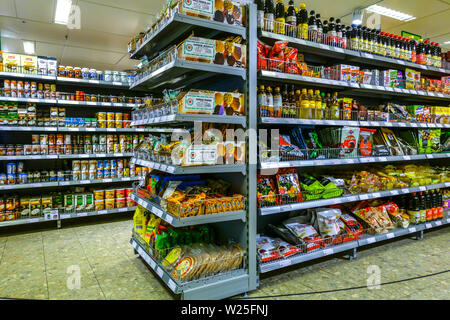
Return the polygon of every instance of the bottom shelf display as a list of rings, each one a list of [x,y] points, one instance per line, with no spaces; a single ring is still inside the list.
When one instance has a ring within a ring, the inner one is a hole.
[[[267,224],[264,235],[257,236],[257,248],[260,273],[268,272],[294,264],[317,259],[329,255],[341,252],[348,252],[358,247],[410,234],[417,234],[424,230],[450,224],[449,207],[449,188],[440,193],[430,192],[423,192],[384,199],[379,199],[349,204],[334,205],[326,208],[309,209],[287,219],[276,225],[272,224]]]
[[[135,250],[168,286],[176,294],[181,294],[187,290],[196,290],[211,285],[216,285],[221,281],[235,280],[241,276],[247,277],[245,266],[247,265],[245,249],[231,239],[224,242],[215,229],[209,225],[203,225],[191,227],[174,228],[156,216],[139,206],[136,210],[134,217],[134,226],[131,243]]]

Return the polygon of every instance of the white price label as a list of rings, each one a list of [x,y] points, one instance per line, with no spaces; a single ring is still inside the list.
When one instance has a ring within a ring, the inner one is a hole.
[[[438,227],[439,226],[443,223],[440,221],[435,221],[435,223]]]
[[[29,223],[36,223],[40,221],[40,219],[38,218],[31,218],[33,219],[29,219],[28,222]]]
[[[366,58],[373,59],[374,58],[372,54],[365,53],[364,55]]]
[[[149,257],[149,263],[152,269],[155,269],[156,265],[155,261]]]
[[[96,130],[96,128],[86,128],[86,131],[91,132],[97,131]]]
[[[92,182],[89,180],[80,180],[79,183],[82,184],[89,184]]]
[[[173,217],[169,214],[167,214],[165,218],[165,219],[170,225],[172,223],[173,219]]]
[[[450,218],[447,218],[447,223],[450,223]]]
[[[119,207],[118,212],[124,212],[128,211],[128,208],[120,208]]]
[[[325,249],[324,251],[323,249],[323,253],[325,256],[328,255],[335,253],[334,252],[334,250],[332,249]]]
[[[416,232],[416,228],[415,227],[411,227],[410,229],[409,227],[409,232],[411,233]]]
[[[373,197],[376,198],[382,197],[381,196],[381,194],[379,193],[373,193]]]
[[[367,238],[366,240],[368,244],[370,244],[376,242],[376,241],[375,237],[370,237],[372,238]]]
[[[400,123],[399,121],[398,126],[402,127],[406,127],[406,124],[401,122]]]
[[[443,97],[445,96],[441,93],[437,93],[437,96],[439,97]]]
[[[421,191],[426,191],[426,187],[424,186],[420,186],[419,189]]]
[[[403,194],[404,193],[409,193],[409,189],[405,188],[401,190]]]
[[[334,51],[341,53],[344,53],[344,50],[341,48],[334,48]]]
[[[80,217],[84,217],[88,215],[88,213],[86,212],[82,212],[84,213],[78,213],[77,216]]]
[[[391,192],[390,190],[390,194],[393,195],[397,195],[400,193],[396,190],[392,190]]]
[[[117,131],[116,128],[107,128],[107,131],[110,132],[116,132]]]
[[[320,48],[327,50],[330,50],[330,47],[327,45],[323,44],[319,44]]]
[[[394,236],[394,233],[388,233],[387,235],[386,233],[386,238],[389,239],[394,238],[395,234]]]
[[[391,87],[385,87],[386,91],[394,92],[393,91],[395,90]]]
[[[405,62],[401,60],[397,60],[397,63],[401,65],[405,65]]]
[[[162,268],[158,267],[156,270],[156,273],[162,278],[164,273]]]
[[[163,211],[158,208],[154,207],[152,208],[152,212],[156,214],[157,216],[161,217],[163,212]]]
[[[427,223],[425,224],[426,228],[430,228],[433,226],[429,223]]]
[[[350,83],[350,86],[355,88],[359,88],[360,87],[359,84],[355,83]]]
[[[387,160],[387,157],[381,157],[380,156],[379,161],[384,162],[388,161]]]
[[[144,252],[142,248],[139,246],[137,249],[138,254],[142,256]]]
[[[348,197],[345,199],[349,201],[347,202],[351,202],[359,200],[358,199],[358,197],[354,196],[349,196],[351,197]]]
[[[406,160],[411,160],[411,157],[409,156],[403,156],[403,159]]]
[[[102,106],[111,106],[112,104],[108,102],[102,102]]]
[[[109,183],[113,181],[112,179],[103,179],[102,182],[107,183]]]
[[[171,280],[173,279],[169,279],[168,283],[167,283],[170,289],[175,292],[176,288],[176,284]]]
[[[280,266],[281,267],[285,267],[291,265],[292,261],[291,263],[291,260],[287,259],[285,260],[283,260],[279,262]]]
[[[394,91],[397,92],[401,93],[403,91],[399,88],[394,88]]]
[[[68,131],[76,131],[74,132],[80,131],[79,128],[69,128]]]
[[[109,212],[106,210],[102,210],[98,211],[99,216],[101,214],[106,214]]]
[[[369,84],[362,84],[363,87],[367,89],[373,89],[373,86]]]
[[[120,82],[114,82],[112,84],[117,86],[121,86],[124,85]]]
[[[360,195],[359,198],[360,196],[360,200],[366,200],[370,197],[369,196],[364,194],[365,195]]]
[[[91,156],[88,154],[81,154],[80,153],[79,158],[88,158]]]
[[[168,166],[166,170],[168,173],[171,173],[175,172],[175,167],[171,166]]]

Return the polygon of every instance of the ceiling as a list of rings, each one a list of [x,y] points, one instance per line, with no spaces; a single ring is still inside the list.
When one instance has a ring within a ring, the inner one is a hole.
[[[0,28],[2,39],[2,50],[10,52],[23,53],[22,40],[36,40],[36,54],[56,57],[61,64],[84,67],[90,67],[102,70],[125,70],[133,68],[137,61],[128,59],[127,44],[131,37],[143,30],[150,25],[163,6],[166,0],[73,0],[72,2],[80,7],[81,13],[81,30],[69,30],[66,26],[53,23],[56,0],[0,0]],[[323,20],[332,16],[341,18],[344,24],[351,24],[352,11],[359,7],[366,7],[374,3],[413,15],[418,19],[406,23],[386,17],[381,18],[382,29],[392,33],[400,34],[402,30],[417,34],[434,41],[442,43],[450,40],[450,0],[347,0],[343,1],[319,0],[294,0],[297,8],[301,2],[305,3],[308,10],[314,10],[321,15]],[[446,50],[450,50],[450,45],[442,45]],[[286,5],[289,0],[284,0]]]

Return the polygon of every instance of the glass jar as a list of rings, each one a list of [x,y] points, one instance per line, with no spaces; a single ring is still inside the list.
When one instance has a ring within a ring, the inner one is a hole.
[[[113,81],[113,76],[112,71],[106,70],[105,73],[104,77],[104,81],[111,82]]]

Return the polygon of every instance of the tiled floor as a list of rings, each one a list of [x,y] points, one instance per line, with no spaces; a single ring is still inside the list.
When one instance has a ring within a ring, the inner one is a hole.
[[[131,220],[70,227],[59,229],[0,236],[0,298],[57,299],[169,299],[174,298],[153,274],[134,253],[129,241],[132,224]],[[406,239],[390,243],[359,252],[357,260],[351,261],[335,258],[300,268],[296,267],[261,279],[259,289],[248,294],[249,298],[323,291],[352,287],[365,286],[368,277],[367,266],[376,265],[381,269],[381,282],[388,282],[437,272],[449,269],[450,263],[450,253],[448,246],[450,239],[450,229],[447,228],[427,233],[422,241]],[[378,289],[358,289],[336,292],[278,297],[269,299],[450,299],[450,272],[435,276],[382,286]],[[79,289],[73,287],[71,268],[79,268],[81,282]]]

